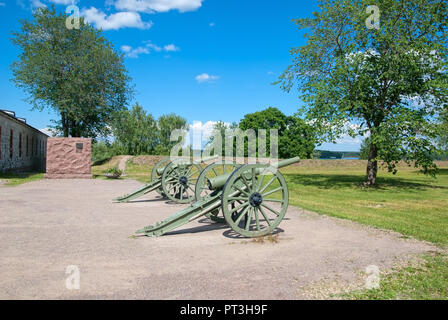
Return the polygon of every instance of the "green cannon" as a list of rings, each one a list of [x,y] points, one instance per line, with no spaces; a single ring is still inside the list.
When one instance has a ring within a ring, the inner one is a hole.
[[[153,226],[148,226],[135,232],[152,237],[160,236],[202,216],[206,216],[217,222],[225,222],[238,234],[248,237],[257,237],[272,233],[279,225],[287,211],[289,200],[288,188],[285,179],[278,169],[300,161],[300,157],[296,157],[278,162],[276,167],[265,164],[248,164],[240,165],[233,163],[215,163],[208,166],[201,172],[196,183],[195,196],[196,201],[186,208]]]
[[[172,160],[167,157],[156,163],[151,172],[151,182],[136,190],[126,195],[113,199],[117,202],[128,202],[144,195],[150,192],[155,191],[159,193],[160,195],[178,203],[189,203],[195,200],[195,192],[194,188],[197,180],[202,170],[201,163],[216,159],[219,157],[217,155],[204,158],[199,162],[195,162],[190,159],[181,158]]]

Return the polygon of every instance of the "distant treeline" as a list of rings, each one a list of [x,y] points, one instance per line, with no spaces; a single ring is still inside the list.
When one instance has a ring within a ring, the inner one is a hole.
[[[141,105],[137,104],[130,109],[123,110],[116,114],[111,124],[110,129],[113,138],[108,141],[100,140],[95,142],[93,146],[92,158],[95,164],[113,156],[122,154],[135,155],[169,155],[171,149],[177,142],[169,141],[172,130],[176,129],[189,130],[186,118],[174,114],[162,115],[159,119],[155,119],[151,114],[146,112]],[[306,121],[295,115],[286,116],[278,108],[270,107],[264,110],[244,115],[243,119],[230,125],[219,120],[214,127],[215,132],[221,135],[224,142],[226,130],[239,128],[244,132],[250,128],[257,132],[261,129],[269,129],[266,133],[266,152],[270,150],[270,129],[278,129],[278,157],[283,158],[289,158],[297,156],[304,158],[312,158],[313,153],[316,142],[316,134],[311,126]],[[244,139],[244,155],[248,154],[248,143]],[[213,145],[213,135],[207,143]],[[224,156],[226,151],[221,144],[221,151]],[[233,146],[235,155],[236,142]]]
[[[333,159],[354,158],[359,158],[360,154],[359,152],[343,151],[337,151],[319,150],[315,150],[313,154],[313,158],[318,159]]]
[[[443,161],[448,161],[448,151],[443,153],[442,153],[434,156],[434,160]]]

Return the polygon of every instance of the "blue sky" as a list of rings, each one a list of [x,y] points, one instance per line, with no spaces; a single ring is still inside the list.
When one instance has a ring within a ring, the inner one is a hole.
[[[113,43],[116,50],[126,54],[125,63],[136,89],[135,102],[139,102],[145,109],[156,117],[166,113],[174,112],[186,118],[189,123],[204,126],[218,120],[229,122],[238,121],[247,113],[258,111],[271,106],[276,106],[286,114],[293,114],[302,103],[296,89],[289,93],[284,92],[277,86],[271,84],[291,62],[289,51],[292,47],[304,44],[303,35],[290,19],[311,15],[317,8],[316,1],[280,0],[128,0],[80,0],[75,2],[81,13],[96,27],[104,29],[105,36]],[[10,81],[12,75],[9,66],[16,59],[19,52],[10,42],[10,32],[19,28],[19,19],[30,19],[34,7],[55,3],[58,10],[64,11],[72,0],[0,0],[0,16],[2,23],[0,34],[2,53],[0,57],[1,76],[0,80],[1,108],[14,110],[18,116],[27,118],[28,123],[38,128],[48,127],[57,116],[49,111],[31,111],[29,105],[24,100],[25,94]],[[326,144],[318,148],[355,151],[359,149],[359,140],[344,138],[337,145]]]

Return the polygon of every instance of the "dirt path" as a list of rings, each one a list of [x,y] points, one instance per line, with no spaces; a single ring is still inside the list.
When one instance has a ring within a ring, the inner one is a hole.
[[[131,159],[132,158],[134,157],[132,156],[124,156],[120,161],[118,165],[118,169],[122,171],[123,172],[122,176],[124,176],[127,174],[125,173],[127,161]]]
[[[112,203],[111,199],[142,185],[132,180],[42,180],[15,187],[0,188],[0,299],[88,298],[125,299],[295,299],[309,298],[309,288],[321,282],[354,283],[360,280],[360,272],[370,265],[377,265],[382,271],[399,261],[436,248],[426,243],[402,238],[397,234],[363,226],[347,221],[328,217],[290,207],[285,220],[280,224],[281,232],[264,242],[238,238],[227,226],[212,223],[206,218],[194,221],[178,230],[159,238],[128,238],[137,229],[165,218],[181,209],[186,205],[170,204],[152,193],[132,203]],[[78,266],[80,273],[80,290],[66,289],[66,268],[70,265]]]

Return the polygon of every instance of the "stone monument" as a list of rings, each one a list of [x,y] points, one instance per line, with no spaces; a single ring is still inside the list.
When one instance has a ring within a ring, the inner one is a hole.
[[[78,178],[88,179],[92,178],[91,167],[91,138],[48,138],[47,143],[46,173],[44,178],[55,179],[80,179]]]

